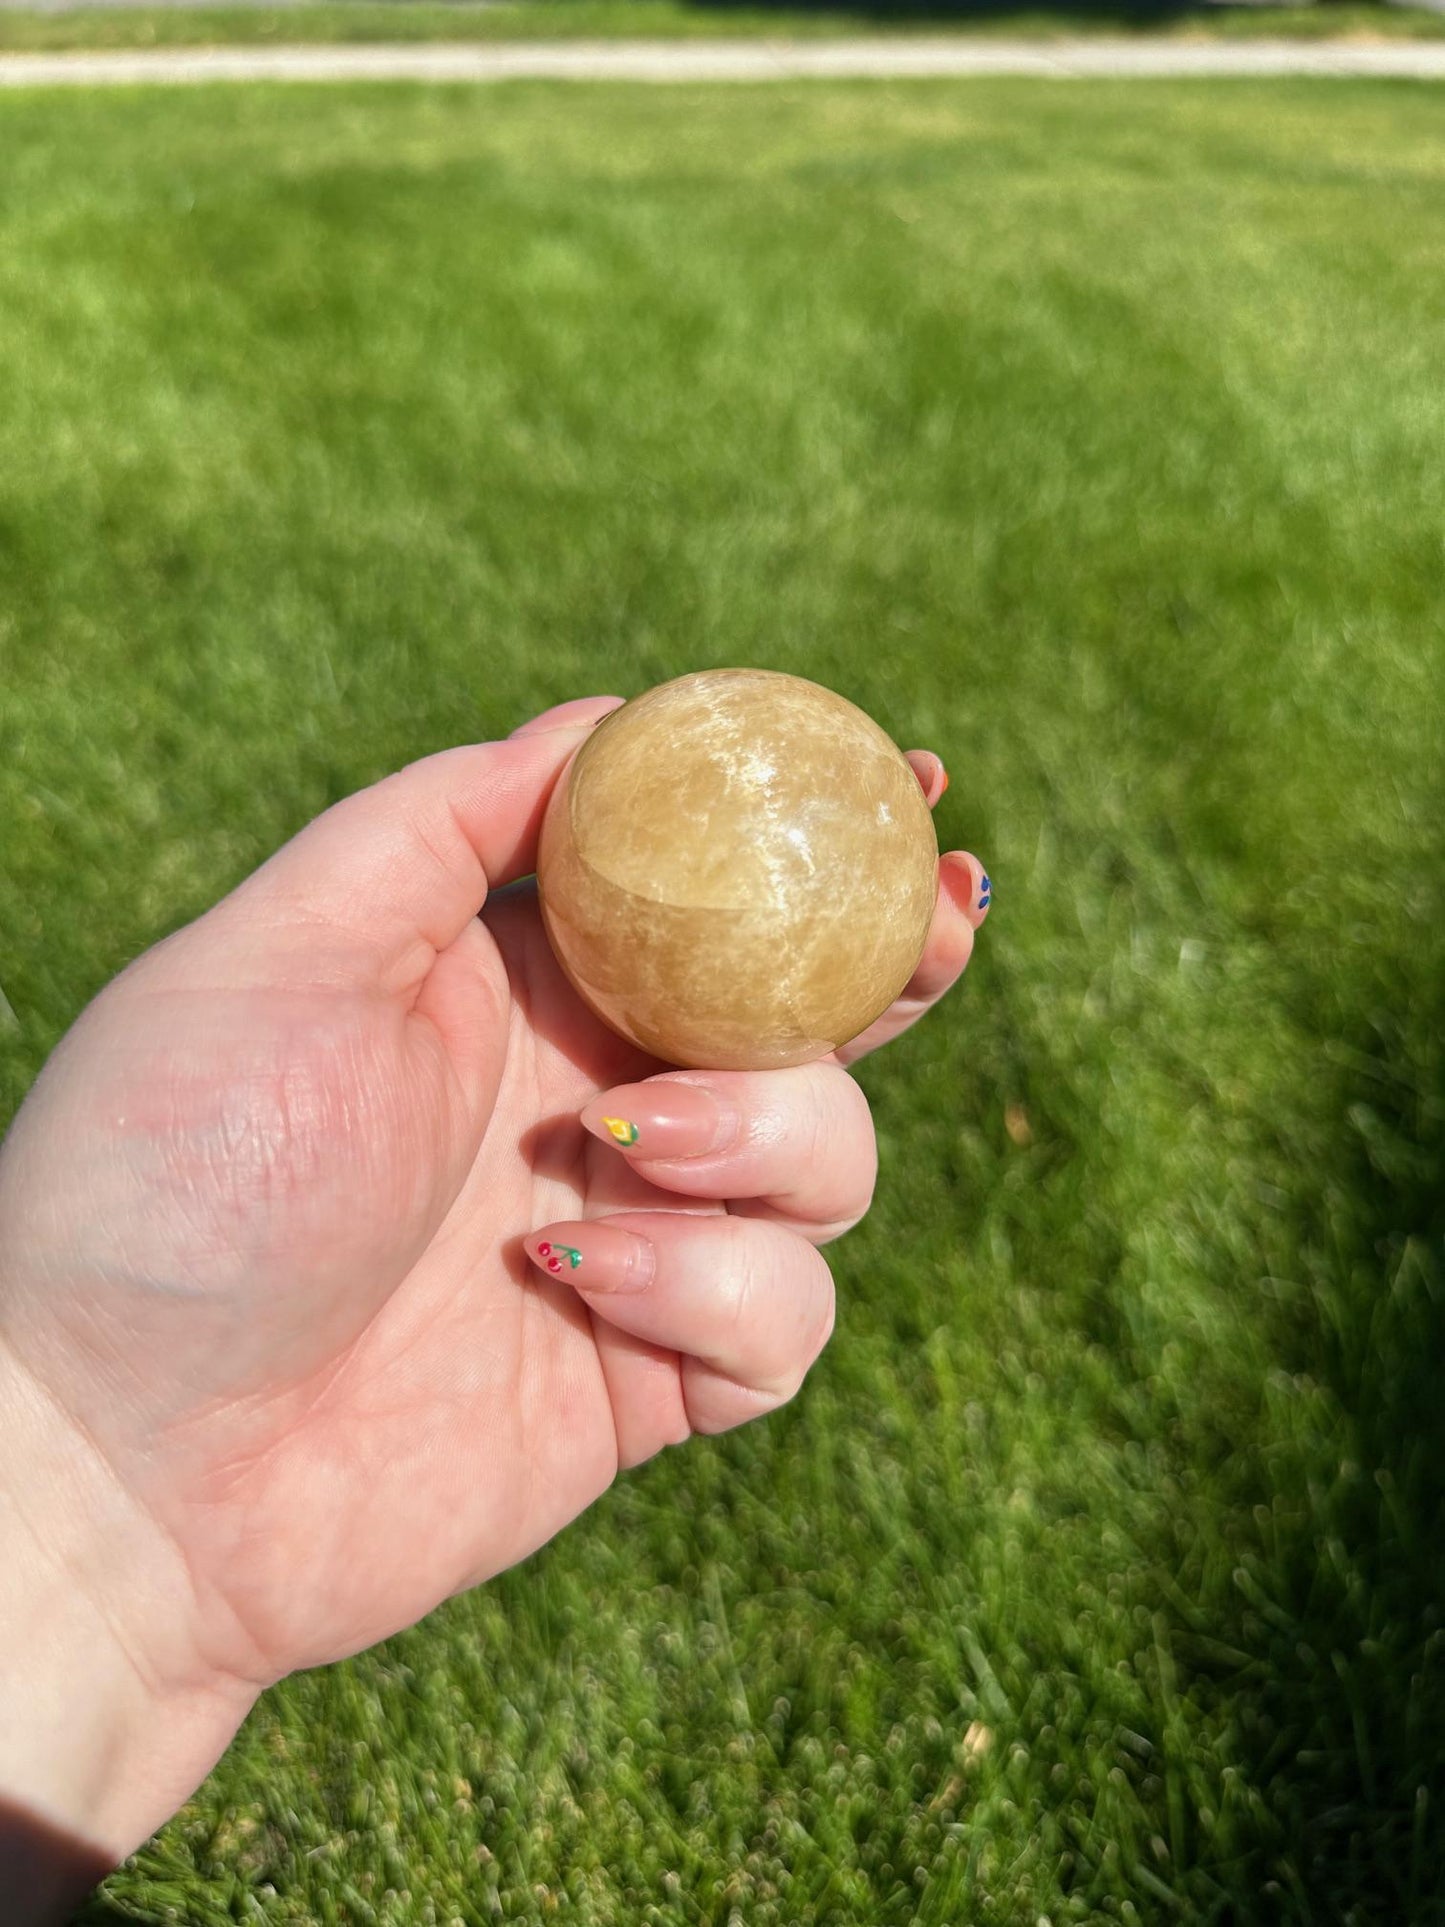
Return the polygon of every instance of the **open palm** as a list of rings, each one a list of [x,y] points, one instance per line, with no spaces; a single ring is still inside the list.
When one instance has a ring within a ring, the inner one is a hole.
[[[593,1020],[560,974],[542,931],[529,875],[542,808],[565,761],[612,700],[566,704],[508,740],[433,757],[335,807],[204,917],[142,958],[92,1004],[51,1060],[0,1155],[0,1221],[6,1252],[0,1342],[181,1559],[193,1594],[192,1635],[207,1664],[258,1684],[362,1648],[527,1554],[588,1505],[625,1466],[696,1430],[723,1430],[790,1397],[832,1327],[832,1284],[816,1247],[861,1217],[871,1195],[875,1156],[866,1103],[838,1059],[775,1074],[666,1072]],[[925,960],[901,1002],[845,1055],[856,1055],[912,1022],[962,971],[987,900],[976,860],[950,854]],[[648,1137],[623,1149],[597,1121],[611,1107],[666,1117],[669,1102],[712,1105],[728,1124],[716,1149],[650,1158]],[[612,1247],[647,1252],[645,1277],[628,1280]],[[942,767],[923,754],[914,762],[933,802]],[[579,1262],[588,1227],[599,1235],[592,1267]]]

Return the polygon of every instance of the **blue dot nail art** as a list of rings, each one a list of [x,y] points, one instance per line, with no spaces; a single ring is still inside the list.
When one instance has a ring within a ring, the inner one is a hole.
[[[991,896],[991,882],[986,872],[982,878],[980,889],[979,908],[983,909],[988,907]]]

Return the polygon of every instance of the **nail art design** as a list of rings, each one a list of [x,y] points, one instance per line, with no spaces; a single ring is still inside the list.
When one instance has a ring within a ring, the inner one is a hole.
[[[713,1092],[702,1086],[660,1078],[632,1085],[623,1085],[599,1095],[582,1108],[579,1117],[584,1128],[601,1143],[629,1149],[644,1147],[647,1160],[668,1160],[706,1155],[733,1140],[737,1127],[731,1111],[726,1111]],[[615,1107],[610,1113],[602,1109],[604,1103]]]
[[[537,1246],[538,1255],[544,1260],[548,1271],[554,1273],[560,1273],[563,1269],[563,1260],[567,1261],[573,1270],[577,1269],[582,1261],[581,1252],[569,1246],[542,1241]]]
[[[984,910],[988,908],[991,898],[991,882],[986,872],[982,877],[979,901],[979,909]]]

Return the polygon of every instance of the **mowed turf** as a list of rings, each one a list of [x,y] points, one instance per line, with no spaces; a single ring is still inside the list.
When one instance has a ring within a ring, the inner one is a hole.
[[[842,1312],[832,1347],[786,1413],[653,1461],[532,1562],[365,1657],[270,1692],[207,1786],[90,1908],[89,1923],[652,1923],[1427,1922],[1445,1919],[1445,1275],[1442,1271],[1442,683],[1445,97],[1425,87],[1309,82],[234,91],[11,98],[0,106],[0,1035],[7,1109],[86,998],[140,948],[196,913],[331,799],[430,749],[499,732],[553,700],[731,662],[798,671],[837,686],[953,771],[939,829],[987,861],[996,899],[967,980],[945,1009],[863,1071],[883,1146],[876,1208],[834,1252]]]

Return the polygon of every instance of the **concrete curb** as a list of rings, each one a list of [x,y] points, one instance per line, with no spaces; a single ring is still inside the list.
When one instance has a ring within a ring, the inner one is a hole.
[[[1267,76],[1389,77],[1423,80],[1445,80],[1445,42],[1300,42],[1261,40],[1236,43],[1081,39],[1044,42],[947,40],[912,38],[823,41],[597,42],[233,47],[0,55],[0,87],[186,84],[221,82],[423,81],[488,83],[521,79],[665,83],[782,81],[821,78],[899,79],[1004,75],[1056,78]]]

